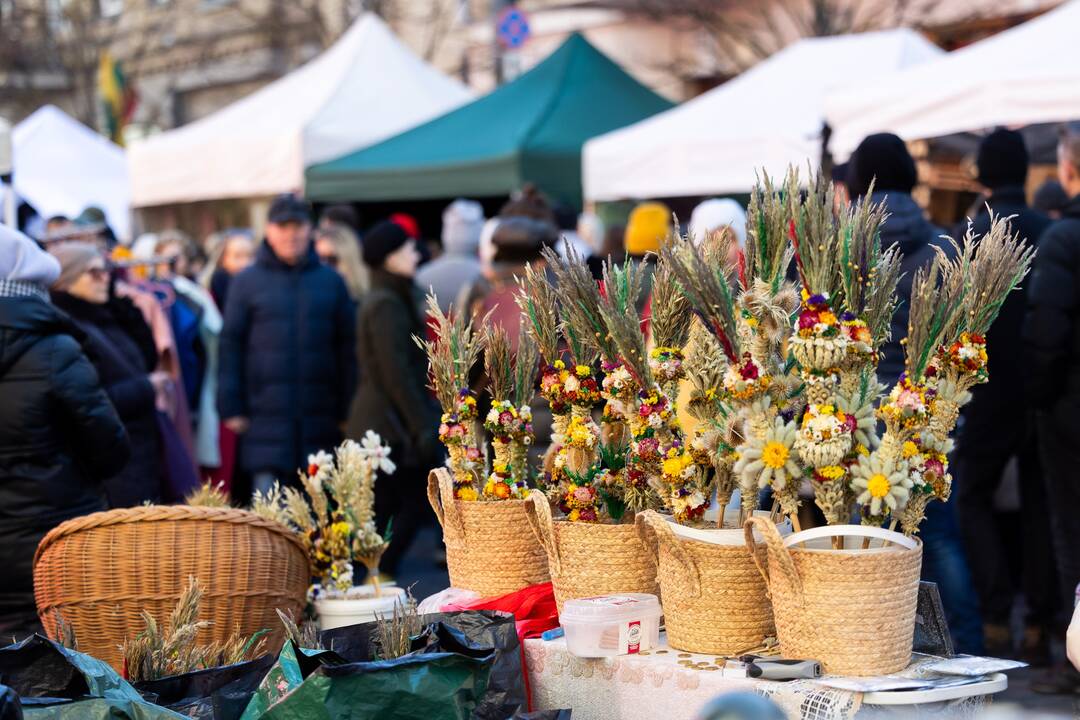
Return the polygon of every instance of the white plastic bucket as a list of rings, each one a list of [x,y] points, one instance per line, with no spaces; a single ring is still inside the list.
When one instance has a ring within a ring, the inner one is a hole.
[[[371,622],[381,618],[393,617],[395,605],[404,605],[407,601],[405,589],[395,587],[383,587],[381,596],[375,598],[373,586],[364,586],[371,596],[340,598],[320,598],[314,602],[320,629],[325,630]]]

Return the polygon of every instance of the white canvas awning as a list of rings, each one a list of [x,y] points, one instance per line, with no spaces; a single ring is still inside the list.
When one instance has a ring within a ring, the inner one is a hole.
[[[584,147],[583,172],[586,199],[601,201],[634,198],[691,196],[748,192],[755,183],[756,173],[763,168],[770,174],[782,174],[789,165],[819,164],[825,93],[843,84],[864,87],[895,69],[922,63],[941,54],[941,50],[912,30],[900,30],[800,40],[727,83],[669,111],[589,141]]]
[[[44,219],[58,214],[74,218],[89,206],[96,206],[102,209],[110,226],[118,238],[129,238],[131,233],[130,202],[130,187],[124,150],[51,104],[40,108],[14,127],[12,134],[14,186],[16,194],[35,208]]]
[[[206,118],[132,144],[129,150],[134,205],[140,207],[210,199],[263,196],[302,189],[304,167],[378,142],[450,110],[472,98],[465,86],[430,67],[403,45],[380,19],[369,13],[357,21],[333,46],[304,66]]]
[[[1012,126],[1080,119],[1080,43],[1076,42],[1080,26],[1080,2],[1074,0],[1023,24],[919,66],[877,78],[874,82],[835,91],[826,100],[826,115],[835,132],[831,143],[838,155],[847,156],[867,134],[890,131],[908,140],[934,137],[1002,125]]]

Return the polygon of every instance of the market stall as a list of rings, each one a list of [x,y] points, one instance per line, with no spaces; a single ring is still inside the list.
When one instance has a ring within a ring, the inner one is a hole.
[[[368,13],[355,22],[336,43],[309,63],[225,108],[188,125],[133,143],[129,150],[134,206],[141,207],[226,198],[252,198],[302,189],[304,167],[375,143],[464,103],[471,95],[460,83],[439,73],[409,51],[378,16]]]
[[[831,144],[838,156],[846,157],[866,135],[876,132],[893,132],[908,141],[1003,125],[1013,126],[1080,119],[1080,97],[1075,90],[1080,82],[1080,51],[1075,42],[1075,29],[1080,23],[1080,3],[1074,0],[1016,27],[917,66],[873,77],[873,82],[837,89],[826,97],[825,114],[834,131]]]
[[[14,127],[12,134],[14,178],[13,182],[16,195],[34,207],[43,218],[59,214],[74,218],[88,207],[95,206],[103,209],[108,222],[118,238],[131,238],[131,188],[124,150],[51,104],[40,108]]]
[[[369,201],[506,195],[530,181],[555,198],[578,205],[581,198],[580,156],[582,144],[589,138],[668,109],[672,104],[642,85],[576,33],[545,60],[520,77],[472,103],[372,147],[310,167],[306,173],[308,197],[320,201]]]
[[[880,77],[894,70],[923,63],[943,53],[912,29],[800,40],[732,80],[669,111],[588,141],[584,147],[582,172],[586,199],[594,201],[691,196],[750,192],[761,170],[781,175],[788,166],[806,167],[808,162],[816,166],[821,158],[824,98],[830,90],[844,85],[863,89],[876,85]]]

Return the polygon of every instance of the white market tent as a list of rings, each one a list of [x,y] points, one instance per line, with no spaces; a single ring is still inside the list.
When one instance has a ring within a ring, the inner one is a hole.
[[[102,209],[110,226],[119,238],[129,238],[131,233],[130,186],[124,150],[109,140],[71,117],[55,106],[47,105],[40,108],[14,127],[12,133],[13,183],[16,194],[35,208],[43,218],[55,215],[75,217],[92,204]]]
[[[844,83],[864,87],[895,69],[922,63],[941,54],[941,50],[912,30],[899,30],[800,40],[721,86],[668,111],[622,129],[592,139],[584,146],[583,165],[584,194],[587,200],[606,201],[622,199],[689,196],[749,192],[760,169],[781,176],[789,165],[819,164],[825,93]]]
[[[839,155],[848,155],[866,135],[876,132],[893,132],[907,140],[927,138],[1002,125],[1021,125],[1080,119],[1080,42],[1076,41],[1080,25],[1080,2],[1074,0],[1023,24],[919,66],[877,78],[874,83],[835,91],[826,100],[826,115],[835,132],[831,143]]]
[[[368,13],[351,26],[333,46],[307,64],[216,113],[185,126],[132,144],[129,150],[134,206],[143,207],[212,199],[257,197],[302,189],[305,167],[371,145],[444,113],[472,99],[466,87],[435,70],[409,51],[380,19]]]

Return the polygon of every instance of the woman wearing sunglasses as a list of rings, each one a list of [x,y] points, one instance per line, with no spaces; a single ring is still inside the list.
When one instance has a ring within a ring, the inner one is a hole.
[[[106,493],[111,507],[129,507],[160,500],[161,490],[158,428],[155,411],[159,397],[164,402],[169,393],[170,378],[167,373],[154,371],[157,355],[151,332],[138,309],[127,298],[112,297],[109,271],[104,257],[95,245],[73,242],[60,244],[49,249],[61,264],[61,274],[52,287],[52,302],[69,315],[88,337],[85,348],[130,437],[132,449],[131,459],[121,472],[105,482]]]

